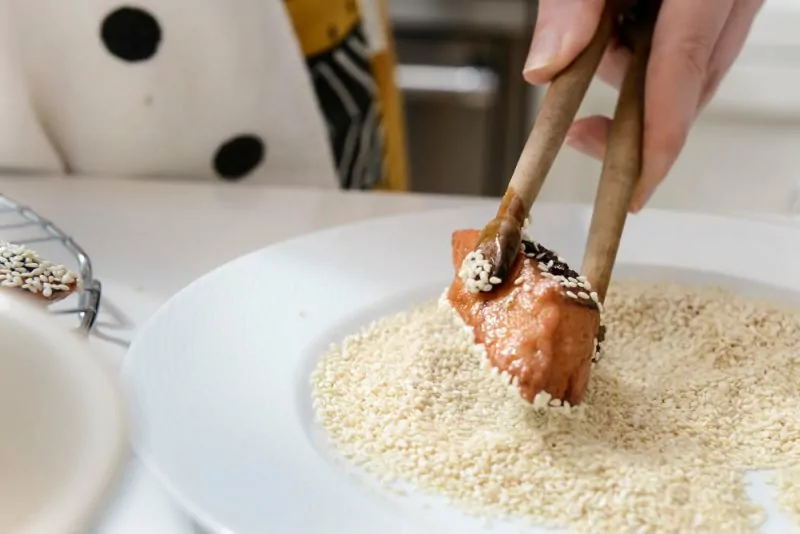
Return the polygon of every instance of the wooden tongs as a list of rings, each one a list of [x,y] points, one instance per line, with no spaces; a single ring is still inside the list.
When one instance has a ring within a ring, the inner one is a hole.
[[[582,269],[601,301],[605,299],[632,195],[641,173],[645,77],[655,23],[661,1],[655,0],[607,0],[603,14],[592,41],[571,64],[554,78],[544,98],[537,118],[511,179],[496,216],[483,230],[476,249],[491,264],[490,279],[504,281],[519,251],[524,223],[572,123],[605,51],[614,36],[632,51],[632,57],[622,84],[607,144]]]

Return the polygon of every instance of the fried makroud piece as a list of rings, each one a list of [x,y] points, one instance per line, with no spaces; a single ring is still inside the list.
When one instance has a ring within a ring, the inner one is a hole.
[[[476,342],[484,345],[491,364],[501,372],[506,372],[510,381],[518,385],[523,398],[532,403],[538,393],[545,392],[555,398],[575,405],[581,402],[588,383],[592,363],[599,355],[599,345],[604,335],[601,319],[602,306],[587,280],[574,271],[555,253],[535,242],[525,239],[504,283],[488,292],[488,269],[480,268],[486,260],[473,252],[480,235],[479,230],[458,230],[452,235],[452,260],[457,273],[448,291],[448,299],[466,324],[473,329]]]

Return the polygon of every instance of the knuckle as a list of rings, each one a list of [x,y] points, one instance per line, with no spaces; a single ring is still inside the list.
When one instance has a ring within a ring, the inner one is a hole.
[[[714,46],[705,38],[699,35],[691,35],[677,42],[673,51],[674,56],[691,75],[704,79],[708,70],[708,62]]]

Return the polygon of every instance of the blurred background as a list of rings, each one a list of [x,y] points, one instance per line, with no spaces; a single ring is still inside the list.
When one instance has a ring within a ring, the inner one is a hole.
[[[531,39],[536,10],[536,0],[389,0],[399,58],[398,82],[404,95],[412,189],[416,191],[478,195],[501,195],[535,117],[543,89],[525,86],[520,73]],[[708,108],[703,112],[675,169],[650,204],[655,207],[723,212],[746,210],[794,214],[800,213],[800,14],[800,0],[766,0],[741,55]],[[542,200],[572,202],[592,201],[601,164],[567,148],[560,155],[542,193]],[[579,114],[612,113],[617,93],[598,82],[592,86]]]

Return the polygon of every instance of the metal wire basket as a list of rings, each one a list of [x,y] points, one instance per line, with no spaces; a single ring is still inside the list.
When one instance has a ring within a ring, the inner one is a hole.
[[[50,242],[60,244],[71,256],[77,264],[83,287],[77,294],[77,304],[64,309],[54,309],[52,313],[76,315],[79,321],[78,329],[87,335],[92,332],[99,312],[102,292],[101,282],[94,277],[91,260],[83,248],[51,221],[41,216],[32,209],[17,203],[4,195],[0,194],[0,215],[4,216],[0,222],[0,240],[8,233],[12,231],[20,235],[12,239],[14,243],[32,248],[39,244]]]

